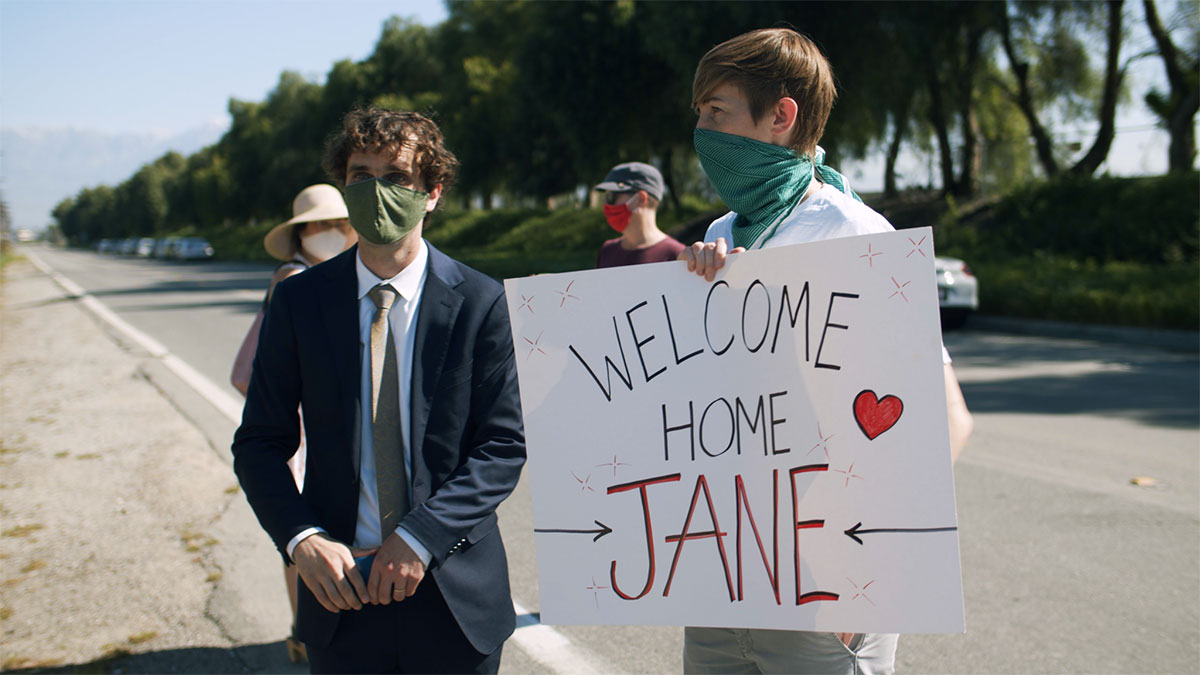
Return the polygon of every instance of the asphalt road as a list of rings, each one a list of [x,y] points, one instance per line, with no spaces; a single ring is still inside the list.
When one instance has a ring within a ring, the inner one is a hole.
[[[955,469],[968,634],[904,637],[899,645],[898,670],[914,672],[995,673],[1193,672],[1200,659],[1200,366],[1196,356],[1135,345],[987,333],[968,329],[945,336],[976,424],[971,443]],[[272,267],[233,263],[172,263],[105,256],[86,252],[38,249],[36,255],[231,394],[228,378],[232,358],[256,311]],[[560,627],[559,631],[601,671],[679,672],[681,629],[660,627]],[[514,600],[535,613],[538,605],[528,489],[524,483],[502,509],[502,524],[511,559]],[[163,374],[156,382],[226,455],[232,427],[185,386]],[[505,672],[546,671],[524,653],[534,641],[512,641],[506,649]]]

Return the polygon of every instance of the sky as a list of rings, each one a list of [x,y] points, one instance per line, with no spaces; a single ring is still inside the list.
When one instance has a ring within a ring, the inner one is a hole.
[[[445,19],[446,11],[440,0],[339,0],[146,0],[0,0],[0,120],[6,126],[76,127],[108,132],[147,131],[170,134],[216,121],[227,122],[227,99],[263,100],[285,69],[322,79],[334,62],[343,59],[361,60],[371,53],[385,20],[392,15],[409,16],[431,26]]]
[[[145,163],[172,149],[188,154],[217,141],[229,125],[228,99],[263,101],[286,69],[322,81],[336,60],[362,60],[372,52],[385,20],[396,14],[433,26],[448,16],[442,0],[0,0],[0,190],[9,207],[16,227],[40,229],[51,220],[49,212],[58,202],[91,185],[120,183]]]
[[[0,193],[7,202],[16,227],[40,229],[51,221],[50,210],[60,201],[91,185],[121,183],[145,163],[172,149],[187,155],[217,141],[229,125],[228,99],[263,101],[286,69],[321,82],[336,60],[363,60],[372,51],[384,21],[395,14],[434,26],[448,16],[440,0],[0,0]],[[1147,83],[1163,81],[1161,62],[1154,58],[1140,60],[1131,73],[1133,96],[1120,108],[1118,139],[1106,169],[1116,174],[1161,172],[1165,168],[1167,139],[1140,102]],[[882,155],[870,159],[840,167],[864,193],[881,189]],[[907,184],[929,183],[930,162],[908,155],[898,166]],[[1143,28],[1123,49],[1125,56],[1151,46]],[[1129,21],[1140,26],[1140,4],[1135,14]],[[1091,141],[1086,130],[1079,135],[1086,145]]]

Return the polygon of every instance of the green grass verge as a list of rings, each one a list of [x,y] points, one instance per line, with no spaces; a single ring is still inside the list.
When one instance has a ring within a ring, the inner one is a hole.
[[[1198,173],[1150,178],[1059,180],[1032,186],[1006,198],[985,200],[969,208],[935,195],[910,195],[893,204],[873,203],[899,227],[933,224],[939,254],[964,258],[980,279],[981,313],[1076,322],[1200,330],[1200,263],[1196,262],[1200,229],[1197,223]],[[498,279],[592,268],[601,243],[617,235],[606,225],[600,208],[513,208],[464,211],[452,208],[436,212],[427,223],[424,236],[448,254]],[[277,220],[258,224],[185,229],[171,234],[207,236],[218,258],[229,260],[269,260],[261,241]],[[721,213],[722,205],[684,196],[682,209],[660,208],[659,227],[688,244],[702,236],[707,216]]]
[[[15,251],[15,247],[4,241],[0,246],[0,269],[4,268],[9,264],[25,258]]]
[[[981,313],[1087,323],[1195,330],[1200,328],[1200,174],[1194,172],[1154,177],[1082,179],[1068,176],[1033,185],[1000,199],[961,209],[950,199],[926,220],[934,222],[938,253],[963,258],[979,276]]]
[[[242,260],[265,261],[272,260],[265,250],[263,244],[263,239],[269,230],[279,223],[272,221],[254,225],[233,225],[211,229],[203,233],[214,249],[214,257],[223,260]],[[175,234],[185,236],[202,233],[184,231]]]
[[[606,223],[600,208],[566,208],[555,210],[531,208],[512,208],[489,211],[451,211],[436,213],[424,233],[428,240],[446,253],[487,274],[498,279],[593,268],[599,248],[604,241],[618,236]],[[664,207],[660,209],[659,226],[666,231],[674,232],[684,227],[699,214],[717,210],[717,206],[703,201],[685,199],[680,213]]]
[[[986,314],[1102,324],[1193,330],[1200,330],[1200,263],[1083,262],[1052,256],[1035,256],[997,261],[968,262],[979,279],[981,312]]]

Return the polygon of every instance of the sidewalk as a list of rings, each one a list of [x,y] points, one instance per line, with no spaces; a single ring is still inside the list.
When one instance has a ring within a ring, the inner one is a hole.
[[[287,662],[282,642],[288,614],[279,561],[249,512],[227,459],[228,448],[215,448],[146,378],[153,358],[134,349],[120,346],[88,313],[27,261],[19,260],[5,266],[0,284],[0,669],[7,671],[110,672],[304,672]],[[263,569],[247,578],[239,564]],[[247,585],[259,587],[257,593],[242,593]]]

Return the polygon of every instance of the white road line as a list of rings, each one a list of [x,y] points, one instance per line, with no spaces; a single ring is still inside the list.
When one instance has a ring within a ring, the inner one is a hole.
[[[208,378],[171,353],[163,345],[121,318],[93,296],[69,279],[55,271],[31,252],[23,251],[23,255],[37,268],[56,282],[71,297],[76,298],[97,317],[157,358],[168,368],[235,424],[241,422],[242,402],[223,391]],[[520,625],[511,638],[524,653],[554,673],[592,674],[617,672],[594,665],[603,662],[588,650],[575,645],[559,631],[535,621],[528,621]],[[514,600],[513,607],[519,618],[532,617],[531,613]]]
[[[81,303],[98,318],[144,349],[153,357],[161,360],[163,364],[236,425],[241,422],[242,402],[222,390],[208,378],[174,355],[162,344],[122,319],[106,306],[71,280],[52,269],[32,253],[24,252],[25,256],[41,271],[49,276],[72,297],[79,299]]]
[[[223,391],[214,383],[185,362],[169,352],[163,358],[164,365],[191,386],[203,397],[235,424],[240,424],[244,402]]]
[[[519,626],[510,639],[517,644],[525,654],[555,673],[590,674],[619,672],[609,667],[600,667],[596,664],[603,662],[589,651],[574,644],[564,635],[551,627],[537,623],[521,625],[520,618],[529,615],[528,611],[514,600],[514,609],[519,618],[518,622]]]

